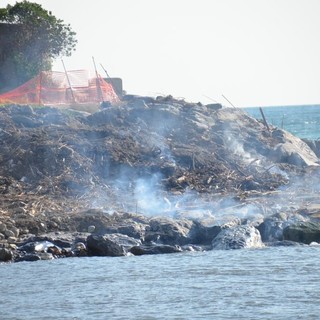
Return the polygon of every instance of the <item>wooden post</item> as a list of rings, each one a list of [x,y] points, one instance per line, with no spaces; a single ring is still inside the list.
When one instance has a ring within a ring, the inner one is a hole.
[[[260,112],[262,116],[264,124],[269,132],[270,132],[270,129],[267,122],[263,111],[261,107],[259,108],[260,110]]]
[[[97,92],[99,102],[103,102],[104,101],[103,97],[103,93],[100,85],[100,81],[99,74],[98,74],[95,62],[94,57],[92,57],[93,62],[96,75],[96,78]]]
[[[111,78],[108,73],[106,69],[105,69],[101,63],[100,64],[100,65],[105,72],[108,78],[110,79]]]
[[[75,97],[74,94],[70,80],[66,69],[64,63],[63,59],[61,59],[63,66],[67,79],[71,92],[72,98],[74,103],[76,103]]]
[[[230,102],[232,101],[228,100],[222,93],[222,96],[232,107],[237,108]]]

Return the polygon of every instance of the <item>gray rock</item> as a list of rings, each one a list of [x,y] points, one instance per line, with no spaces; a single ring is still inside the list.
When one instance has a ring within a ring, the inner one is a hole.
[[[14,233],[14,237],[17,237],[15,238],[19,237],[20,231],[17,227],[14,226],[9,229]]]
[[[122,256],[126,255],[126,252],[123,246],[118,243],[109,235],[90,235],[87,239],[87,245],[88,255],[99,256]]]
[[[131,237],[139,239],[143,239],[145,235],[145,230],[147,226],[147,225],[142,223],[138,223],[134,221],[131,222],[126,225],[120,225],[117,229],[117,233],[120,233],[128,236]]]
[[[318,159],[316,155],[308,145],[303,141],[297,137],[294,136],[288,132],[281,130],[277,130],[278,136],[281,132],[281,142],[274,149],[272,153],[273,158],[277,162],[283,162],[291,164],[302,167],[307,166],[318,166]]]
[[[95,226],[94,225],[90,225],[88,228],[88,232],[91,233],[93,233],[95,230]]]
[[[0,261],[4,262],[11,261],[13,257],[13,254],[11,250],[4,248],[0,248]]]
[[[186,244],[190,242],[189,234],[191,229],[193,225],[193,222],[189,220],[176,220],[168,218],[155,218],[150,220],[150,227],[147,227],[146,230],[145,241],[162,243],[163,244],[168,244],[170,245],[175,244],[182,245]]]
[[[17,238],[12,236],[13,237],[10,237],[7,239],[8,243],[13,244],[17,242],[19,240]]]
[[[130,252],[135,255],[143,255],[158,254],[162,254],[175,253],[182,252],[182,251],[181,247],[177,246],[165,245],[144,245],[140,246],[135,246],[130,249]]]
[[[259,248],[263,247],[263,245],[259,231],[255,227],[251,226],[237,226],[233,228],[222,229],[220,233],[213,239],[212,244],[212,249],[216,249],[225,250],[231,249],[254,248]]]
[[[13,231],[9,230],[5,230],[4,233],[7,238],[12,237],[16,236],[15,235],[15,233]]]
[[[284,240],[288,240],[302,243],[306,244],[310,244],[312,242],[320,242],[320,222],[314,222],[308,221],[306,222],[301,222],[287,226],[283,231]]]
[[[129,214],[116,214],[112,217],[104,212],[100,210],[88,210],[79,214],[77,218],[77,230],[89,231],[87,230],[93,226],[95,227],[94,234],[101,234],[99,235],[108,234],[119,233],[127,235],[135,238],[140,239],[144,238],[144,232],[146,225],[147,227],[148,220],[147,218],[139,215]]]
[[[219,103],[210,103],[212,104],[208,104],[205,106],[209,109],[216,110],[218,110],[222,108],[222,105]]]
[[[293,224],[297,224],[297,223],[309,221],[309,218],[303,216],[299,214],[288,214],[281,212],[267,218],[256,228],[259,230],[263,242],[282,241],[284,238],[283,234],[283,230],[288,226]]]
[[[221,230],[221,226],[214,226],[208,227],[201,224],[200,222],[194,221],[192,226],[188,235],[189,240],[189,244],[203,245],[207,245],[211,244],[213,239],[218,235]]]
[[[5,232],[7,228],[5,224],[2,222],[0,222],[0,232],[3,233]]]
[[[262,241],[265,242],[279,241],[283,240],[283,229],[289,224],[285,221],[284,221],[277,217],[271,217],[264,220],[257,228],[259,231],[261,235]]]
[[[141,241],[141,240],[133,238],[123,234],[111,234],[107,236],[109,237],[108,238],[113,241],[122,246],[125,250],[129,250],[130,248],[134,246],[138,246],[142,244]]]

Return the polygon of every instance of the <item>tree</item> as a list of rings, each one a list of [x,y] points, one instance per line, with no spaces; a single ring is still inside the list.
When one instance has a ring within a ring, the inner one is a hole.
[[[77,41],[75,38],[76,33],[73,32],[69,24],[65,24],[61,19],[57,19],[52,13],[42,8],[40,4],[29,2],[25,0],[22,2],[18,2],[13,6],[9,5],[5,8],[0,9],[0,21],[14,26],[10,35],[11,40],[10,52],[7,56],[13,66],[17,84],[21,84],[35,76],[41,71],[51,70],[52,60],[61,56],[70,56],[75,49]]]

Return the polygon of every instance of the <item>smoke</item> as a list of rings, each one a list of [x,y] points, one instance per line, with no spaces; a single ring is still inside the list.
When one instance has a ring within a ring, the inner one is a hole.
[[[117,182],[119,189],[126,191],[125,195],[122,199],[123,208],[132,212],[141,213],[147,216],[166,216],[176,218],[185,218],[200,221],[208,226],[238,224],[244,222],[251,225],[258,225],[266,218],[278,214],[285,214],[288,218],[296,216],[301,207],[307,208],[320,207],[318,203],[320,189],[319,182],[319,174],[312,179],[296,179],[286,186],[276,191],[264,194],[251,195],[244,202],[232,195],[218,195],[200,194],[193,190],[187,189],[183,193],[173,194],[165,191],[162,185],[162,175],[157,173],[147,177],[139,178],[129,183],[129,184],[119,180]]]
[[[135,169],[124,168],[116,179],[109,183],[109,187],[101,188],[92,201],[92,207],[103,209],[108,208],[108,212],[120,210],[128,212],[132,212],[146,215],[147,216],[173,216],[172,211],[172,206],[169,200],[165,197],[165,192],[162,186],[162,175],[159,173],[155,173],[148,176],[139,177],[135,171]]]
[[[261,205],[254,202],[250,203],[242,203],[236,198],[231,195],[200,195],[192,191],[188,191],[181,196],[176,196],[171,199],[175,204],[175,215],[180,218],[186,218],[201,221],[207,225],[223,225],[232,223],[236,223],[238,224],[245,220],[248,223],[254,223],[261,220],[263,216],[268,214]]]
[[[163,191],[161,185],[161,174],[154,174],[150,177],[146,178],[140,178],[135,182],[133,194],[134,200],[136,204],[137,211],[142,213],[146,215],[166,215],[170,214],[171,210],[171,204],[166,197],[163,196]]]
[[[241,159],[244,163],[249,164],[253,162],[254,161],[257,165],[261,164],[261,157],[257,155],[253,156],[250,152],[244,150],[244,148],[243,143],[239,142],[236,136],[229,131],[225,131],[224,134],[225,146],[232,152]]]
[[[284,212],[289,215],[294,215],[300,206],[304,206],[306,197],[298,197],[298,193],[306,195],[308,191],[320,192],[319,177],[315,177],[314,181],[305,181],[300,178],[292,179],[279,165],[269,161],[266,155],[257,147],[262,143],[251,136],[240,141],[235,129],[229,126],[224,128],[223,133],[224,147],[228,149],[237,161],[245,166],[253,166],[260,172],[268,171],[272,175],[281,175],[287,179],[291,179],[290,183],[277,191],[273,191],[257,194],[253,192],[246,197],[243,201],[235,195],[215,194],[200,194],[190,189],[185,190],[179,193],[170,193],[164,187],[163,180],[168,178],[160,173],[162,163],[177,166],[177,159],[173,156],[174,140],[178,134],[187,136],[187,132],[176,117],[172,117],[168,122],[165,113],[161,113],[157,119],[148,119],[149,113],[144,113],[141,109],[137,111],[136,122],[139,124],[134,132],[130,130],[122,132],[124,140],[127,134],[143,149],[148,151],[151,158],[147,158],[143,161],[151,161],[155,164],[151,172],[141,172],[141,168],[128,166],[122,169],[118,176],[108,182],[109,187],[102,190],[92,203],[93,206],[107,208],[108,212],[112,211],[121,210],[143,214],[147,216],[162,216],[191,219],[201,221],[207,225],[227,225],[244,222],[253,225],[259,224],[267,217]],[[257,146],[250,144],[251,139]],[[179,141],[188,142],[187,138]]]
[[[199,221],[209,226],[218,225],[226,225],[239,224],[244,221],[251,224],[256,224],[262,221],[263,217],[273,214],[274,210],[270,208],[268,210],[257,201],[252,201],[248,203],[241,203],[236,197],[221,195],[214,195],[200,194],[192,190],[187,190],[180,194],[175,194],[165,191],[162,185],[162,175],[158,173],[135,179],[130,179],[128,171],[124,170],[120,176],[110,185],[109,189],[105,189],[101,191],[92,203],[92,207],[103,209],[106,213],[111,213],[118,210],[140,214],[147,216],[163,216],[182,219],[189,219]]]
[[[180,193],[171,193],[165,190],[163,186],[163,175],[158,173],[142,176],[137,176],[135,169],[128,169],[124,169],[119,176],[100,192],[92,203],[92,207],[101,208],[107,213],[111,213],[115,211],[122,211],[140,214],[147,216],[163,216],[175,218],[197,220],[208,226],[218,225],[223,226],[227,225],[230,226],[245,223],[256,226],[260,224],[267,218],[278,214],[284,216],[288,221],[295,217],[299,217],[300,208],[320,208],[318,201],[320,189],[319,182],[319,175],[315,175],[314,180],[295,179],[289,184],[276,191],[263,194],[254,194],[250,195],[243,201],[234,195],[211,194],[200,194],[193,190],[188,189]]]

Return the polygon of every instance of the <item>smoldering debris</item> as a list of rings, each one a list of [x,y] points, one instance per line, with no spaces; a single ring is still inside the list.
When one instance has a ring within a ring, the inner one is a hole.
[[[252,118],[240,109],[209,106],[191,103],[169,97],[152,98],[148,97],[132,97],[124,100],[121,105],[110,107],[89,115],[51,107],[40,108],[12,105],[0,108],[0,136],[2,143],[0,154],[0,185],[2,213],[10,215],[12,211],[10,205],[17,202],[24,203],[19,210],[35,215],[43,213],[57,212],[70,213],[85,209],[98,208],[110,213],[118,210],[153,215],[182,216],[210,221],[214,219],[224,220],[232,210],[244,219],[253,215],[266,214],[270,209],[255,209],[262,206],[262,195],[275,194],[279,188],[288,188],[291,182],[318,172],[317,156],[302,140],[271,126],[268,132],[264,124]],[[252,202],[253,197],[258,204],[239,207],[244,202]],[[220,207],[223,199],[225,207]],[[232,198],[234,202],[227,202]]]
[[[129,96],[119,106],[111,106],[92,114],[59,109],[54,107],[37,108],[13,105],[0,108],[0,136],[2,143],[0,154],[0,261],[31,261],[74,256],[144,254],[153,254],[216,249],[254,248],[296,242],[320,241],[320,224],[313,223],[320,218],[320,172],[315,144],[306,143],[287,132],[271,126],[267,129],[264,124],[252,118],[240,109],[190,103],[170,97],[153,98]],[[40,244],[45,246],[44,251],[28,253],[25,249]],[[316,236],[309,237],[315,231]]]

